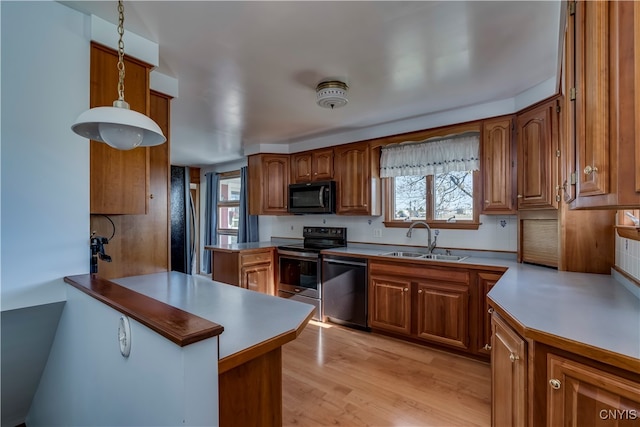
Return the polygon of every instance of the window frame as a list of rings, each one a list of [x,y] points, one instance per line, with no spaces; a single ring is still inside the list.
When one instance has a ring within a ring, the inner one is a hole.
[[[426,213],[426,222],[431,227],[435,229],[458,229],[477,230],[481,224],[480,220],[481,200],[481,192],[482,188],[480,171],[476,170],[472,172],[473,176],[473,220],[456,220],[456,222],[448,222],[445,220],[434,220],[434,212],[433,175],[426,175],[426,196],[427,200]],[[409,228],[413,223],[422,220],[407,221],[394,219],[395,205],[395,182],[393,177],[388,178],[382,178],[383,184],[385,212],[385,218],[383,222],[385,227],[394,228]]]
[[[229,228],[220,228],[220,221],[221,217],[220,212],[220,208],[231,207],[229,208],[237,207],[239,210],[240,204],[240,200],[226,201],[220,200],[220,193],[218,187],[218,194],[217,207],[218,211],[216,216],[217,218],[216,229],[218,244],[220,244],[220,240],[221,236],[235,236],[237,242],[238,231],[237,229]],[[220,173],[220,181],[218,185],[225,179],[240,178],[240,170],[236,170],[234,171]]]

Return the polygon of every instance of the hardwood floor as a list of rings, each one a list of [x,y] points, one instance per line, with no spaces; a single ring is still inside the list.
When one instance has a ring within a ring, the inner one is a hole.
[[[311,322],[297,339],[283,346],[283,426],[290,426],[486,426],[490,426],[490,365],[478,361],[386,337],[332,325],[324,328],[321,323]]]

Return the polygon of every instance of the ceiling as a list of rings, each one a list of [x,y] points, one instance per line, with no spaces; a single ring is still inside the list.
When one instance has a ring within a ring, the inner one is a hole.
[[[425,129],[419,125],[421,118],[513,98],[549,80],[557,81],[560,42],[561,2],[557,1],[427,1],[411,2],[389,1],[284,1],[227,1],[125,1],[125,32],[132,32],[159,44],[160,63],[157,71],[178,79],[180,93],[171,104],[171,163],[178,165],[204,166],[235,160],[266,147],[271,151],[289,152],[311,140],[321,145],[331,145],[395,133],[384,125],[407,123],[404,131]],[[349,104],[334,110],[320,108],[315,102],[315,88],[319,81],[336,78],[349,84]],[[64,1],[64,5],[117,24],[116,1]]]

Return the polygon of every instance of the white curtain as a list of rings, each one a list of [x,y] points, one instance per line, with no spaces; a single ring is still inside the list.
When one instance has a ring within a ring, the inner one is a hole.
[[[458,171],[479,170],[479,133],[455,135],[429,140],[413,142],[406,142],[383,147],[381,154],[381,177],[410,176],[423,176]]]

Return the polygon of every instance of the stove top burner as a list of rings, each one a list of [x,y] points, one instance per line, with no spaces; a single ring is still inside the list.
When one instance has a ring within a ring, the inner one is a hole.
[[[346,228],[342,227],[308,227],[304,226],[303,231],[304,242],[305,243],[279,246],[278,249],[300,252],[304,252],[319,253],[321,250],[339,247],[344,247],[347,245],[346,234]]]

